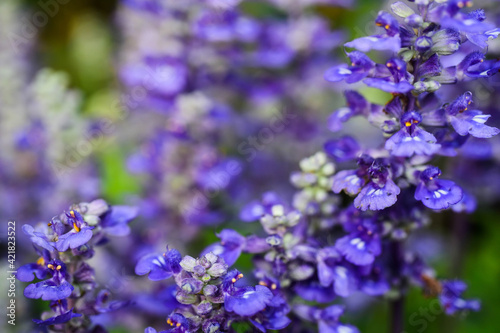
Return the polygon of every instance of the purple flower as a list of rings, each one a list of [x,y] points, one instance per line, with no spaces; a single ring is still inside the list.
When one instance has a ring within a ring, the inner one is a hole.
[[[366,294],[372,296],[381,296],[386,294],[391,288],[390,284],[387,280],[382,274],[382,267],[377,266],[373,266],[368,274],[364,275],[360,278],[360,289]]]
[[[144,58],[143,62],[138,64],[130,65],[124,67],[121,72],[121,77],[124,83],[131,87],[144,87],[152,94],[168,97],[174,96],[183,90],[187,82],[187,69],[185,65],[181,60],[169,57],[155,57],[149,56]]]
[[[294,288],[294,291],[302,298],[307,301],[322,303],[328,303],[334,300],[336,296],[334,290],[331,286],[325,287],[319,283],[315,281],[307,281],[305,282],[297,283]]]
[[[467,286],[464,282],[457,280],[453,281],[444,281],[442,284],[442,291],[440,295],[439,294],[439,299],[446,313],[446,314],[450,315],[459,312],[468,310],[473,311],[479,311],[481,306],[479,300],[466,300],[462,298],[462,294],[464,293],[467,288]]]
[[[355,327],[351,325],[347,325],[339,322],[340,317],[342,316],[344,311],[344,307],[337,305],[333,305],[323,309],[319,309],[306,305],[298,305],[294,307],[294,312],[301,318],[309,321],[318,323],[319,332],[334,333],[359,333],[359,330]]]
[[[375,35],[371,36],[361,37],[345,44],[346,47],[355,49],[362,52],[368,52],[374,50],[386,51],[397,52],[401,47],[401,40],[399,36],[392,36]]]
[[[22,229],[24,233],[30,237],[31,242],[35,245],[39,246],[49,251],[53,251],[54,249],[54,242],[50,241],[45,233],[36,231],[35,230],[31,225],[23,225]]]
[[[357,289],[357,278],[349,268],[349,266],[342,260],[342,256],[338,250],[334,247],[327,247],[320,250],[317,255],[317,260],[318,264],[317,266],[318,276],[321,286],[327,287],[333,285],[333,289],[338,296],[347,297]]]
[[[390,13],[383,11],[378,12],[378,16],[375,21],[376,25],[384,28],[388,36],[395,36],[399,34],[399,24],[396,18],[394,18]]]
[[[361,148],[359,144],[353,137],[349,136],[344,136],[340,138],[327,141],[324,145],[324,149],[326,153],[339,162],[343,162],[354,159],[358,156]]]
[[[440,145],[436,143],[436,139],[433,135],[417,126],[422,122],[422,116],[416,112],[408,112],[403,115],[401,119],[401,129],[386,141],[385,148],[391,151],[391,155],[406,157],[410,157],[415,154],[418,155],[426,155],[430,156],[436,153],[440,149]]]
[[[342,129],[342,123],[346,122],[351,118],[355,116],[365,115],[368,113],[370,104],[366,101],[364,97],[360,94],[358,92],[349,90],[350,91],[345,91],[345,95],[347,106],[340,109],[334,112],[328,119],[328,128],[334,132],[338,131]]]
[[[90,227],[84,220],[80,213],[75,210],[70,210],[66,215],[67,219],[67,223],[73,228],[65,234],[59,236],[55,248],[60,252],[65,252],[68,248],[75,249],[85,244],[92,238],[93,234],[92,230],[95,227]]]
[[[227,265],[232,266],[236,262],[243,250],[245,246],[245,238],[235,231],[230,229],[225,229],[216,235],[220,238],[220,243],[213,244],[208,247],[203,251],[202,255],[211,252],[223,258]]]
[[[289,312],[290,308],[287,302],[283,297],[279,295],[275,295],[270,302],[266,308],[257,315],[255,319],[250,319],[251,323],[262,332],[266,333],[266,330],[281,330],[287,327],[292,321],[286,316]]]
[[[40,298],[43,300],[59,300],[64,299],[70,296],[74,288],[69,282],[65,281],[58,281],[52,278],[50,279],[33,284],[28,285],[24,291],[24,296],[28,298],[36,299]]]
[[[108,212],[103,216],[100,224],[103,229],[104,233],[114,236],[127,236],[130,232],[130,228],[128,224],[131,220],[137,217],[138,211],[137,207],[125,206],[112,206]]]
[[[73,308],[70,309],[70,310],[62,314],[51,317],[45,320],[33,319],[34,320],[32,321],[41,326],[48,326],[66,323],[67,322],[76,317],[81,317],[82,315],[81,314],[73,313]]]
[[[415,199],[420,201],[429,208],[439,210],[448,208],[452,205],[456,204],[462,200],[463,194],[462,189],[453,182],[449,180],[436,179],[441,175],[441,170],[436,167],[430,167],[420,173],[420,182],[417,186],[415,193]]]
[[[346,260],[356,265],[362,266],[372,264],[377,256],[382,252],[381,240],[379,234],[378,227],[374,222],[369,219],[363,219],[362,221],[353,232],[337,240],[335,244],[335,249],[344,256]]]
[[[98,294],[96,298],[95,305],[95,310],[100,313],[107,313],[109,312],[118,310],[123,308],[127,306],[131,303],[130,301],[110,300],[110,294],[108,290],[102,289]]]
[[[448,106],[445,109],[448,120],[451,124],[457,133],[463,136],[470,134],[471,135],[478,138],[490,138],[496,135],[500,132],[498,128],[487,126],[485,123],[491,115],[484,115],[480,110],[467,110],[472,102],[472,92],[466,92],[460,96]]]
[[[46,274],[50,274],[51,278],[41,282],[28,285],[24,291],[24,295],[29,298],[41,298],[44,300],[58,300],[63,299],[69,296],[74,288],[71,284],[67,282],[69,276],[66,270],[66,265],[61,261],[56,259],[54,260],[50,260],[46,267],[47,267]]]
[[[207,247],[202,253],[203,256],[208,253],[212,253],[222,258],[228,266],[232,266],[237,260],[243,251],[250,253],[259,253],[268,250],[270,247],[265,240],[254,235],[246,237],[246,238],[235,231],[231,229],[225,229],[216,235],[219,237],[220,241]]]
[[[271,210],[273,206],[278,205],[284,205],[284,201],[274,192],[267,192],[262,195],[262,201],[254,201],[246,205],[241,211],[239,215],[241,220],[245,222],[250,222],[258,220],[266,214],[271,214]]]
[[[135,273],[138,275],[144,275],[149,273],[148,278],[153,281],[163,280],[171,277],[174,273],[178,273],[180,270],[179,262],[180,263],[182,259],[181,254],[177,250],[173,249],[169,250],[167,247],[167,252],[160,254],[150,254],[143,257],[139,260],[135,268]]]
[[[449,116],[451,124],[457,133],[463,136],[469,134],[475,137],[480,138],[490,138],[500,133],[500,131],[498,128],[485,125],[485,122],[492,116],[483,114],[480,110],[471,110],[469,111],[465,111],[455,116]]]
[[[368,78],[364,80],[363,79],[363,83],[370,87],[379,89],[386,92],[393,93],[407,93],[411,91],[416,88],[412,84],[406,81],[398,82],[393,82],[386,79]]]
[[[458,213],[459,212],[473,213],[476,209],[477,205],[477,201],[473,195],[465,191],[463,191],[463,198],[456,204],[455,204],[451,207],[453,211]]]
[[[359,169],[355,170],[343,170],[334,175],[333,180],[332,189],[335,193],[339,193],[343,191],[350,195],[357,195],[366,183],[365,179],[369,173],[369,169],[375,160],[369,155],[364,154],[359,157],[358,162]]]
[[[369,167],[368,172],[371,180],[363,187],[361,191],[355,199],[354,202],[355,207],[363,211],[370,210],[380,210],[392,206],[397,200],[397,196],[400,192],[400,189],[390,177],[389,168],[385,161],[378,159]]]
[[[351,67],[344,64],[333,67],[327,70],[324,75],[325,79],[330,82],[338,82],[343,80],[347,83],[354,83],[359,81],[365,78],[370,74],[371,70],[375,68],[375,64],[368,56],[361,52],[355,51],[348,53],[351,63]]]
[[[21,266],[17,270],[16,278],[20,281],[25,282],[32,282],[35,277],[39,279],[43,279],[50,273],[50,269],[45,264],[45,262],[49,261],[49,257],[45,255],[38,259],[36,263],[32,263]]]
[[[235,313],[242,316],[252,316],[263,310],[271,301],[273,297],[272,292],[265,286],[258,285],[254,287],[246,287],[237,289],[235,292],[225,295],[224,304],[227,311]]]

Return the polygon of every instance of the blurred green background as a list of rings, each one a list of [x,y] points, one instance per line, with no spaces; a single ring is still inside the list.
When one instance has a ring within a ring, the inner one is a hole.
[[[497,315],[500,290],[497,284],[500,280],[500,228],[498,224],[498,211],[483,209],[471,216],[457,216],[446,213],[437,215],[432,228],[440,237],[442,248],[434,264],[440,277],[463,278],[469,285],[467,296],[480,298],[484,304],[481,312],[471,314],[465,318],[459,317],[448,318],[442,314],[433,314],[432,300],[422,296],[419,290],[411,291],[406,304],[406,332],[451,333],[457,332],[478,333],[500,332]],[[34,58],[38,67],[49,67],[67,72],[71,79],[71,86],[84,92],[84,112],[91,116],[119,117],[112,112],[118,112],[112,106],[120,88],[116,75],[115,59],[120,45],[120,35],[114,23],[114,15],[117,5],[116,0],[71,0],[66,4],[60,5],[59,12],[40,30]],[[104,197],[112,203],[119,203],[125,196],[138,192],[137,180],[125,171],[124,163],[127,152],[112,143],[97,153],[104,190]],[[322,15],[331,19],[332,27],[346,30],[351,38],[372,32],[373,20],[380,7],[381,1],[362,0],[351,10],[320,7],[315,9]],[[375,300],[370,310],[358,316],[352,314],[344,320],[358,326],[362,332],[369,333],[387,332],[388,316],[386,302]],[[256,15],[274,15],[267,6],[250,3],[244,9]],[[466,242],[459,244],[453,242],[453,234],[460,231],[459,226],[465,226]],[[39,0],[24,0],[23,4],[31,12],[40,10]],[[215,239],[211,231],[198,244],[199,249]],[[385,96],[369,95],[372,100],[385,99]],[[242,265],[251,265],[247,257],[240,261]],[[127,332],[124,328],[115,332]]]

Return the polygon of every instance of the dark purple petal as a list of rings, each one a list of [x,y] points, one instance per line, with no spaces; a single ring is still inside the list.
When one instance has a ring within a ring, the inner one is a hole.
[[[30,237],[31,242],[35,245],[37,245],[49,251],[53,251],[54,249],[54,244],[53,242],[49,242],[46,235],[40,232],[36,232],[32,226],[30,225],[23,225],[22,229],[24,233]]]
[[[463,190],[453,182],[448,180],[434,179],[431,184],[427,186],[426,183],[422,182],[418,185],[415,194],[415,199],[421,201],[426,206],[432,209],[440,210],[449,208],[450,206],[459,203],[463,196]]]
[[[73,313],[73,308],[67,312],[57,316],[52,317],[48,319],[44,320],[32,319],[34,320],[32,321],[41,326],[48,326],[66,323],[75,317],[79,317],[83,316],[81,314]]]
[[[348,261],[356,265],[363,266],[373,263],[375,257],[379,255],[381,251],[380,239],[374,239],[366,240],[360,237],[355,237],[348,235],[337,240],[335,247],[339,252],[343,254]]]
[[[130,206],[112,206],[110,211],[105,215],[101,222],[101,225],[106,233],[115,236],[125,236],[129,234],[130,230],[128,223],[137,216],[138,212],[138,208]]]
[[[359,177],[356,170],[342,170],[336,174],[333,178],[333,184],[332,189],[335,193],[339,193],[343,190],[350,195],[354,195],[358,194],[364,185],[365,184],[365,180]]]
[[[171,269],[166,260],[162,254],[150,254],[141,258],[137,264],[135,268],[135,273],[138,275],[144,275],[149,273],[148,278],[153,281],[163,280],[171,277],[173,273]]]
[[[261,253],[266,251],[270,249],[270,245],[267,242],[265,238],[261,238],[257,236],[253,235],[246,237],[245,244],[243,251],[247,253]]]
[[[330,82],[339,82],[352,75],[353,71],[345,64],[341,64],[341,65],[336,66],[329,69],[325,72],[324,76],[325,80],[329,81]],[[358,81],[367,76],[365,75],[364,77],[360,77]]]
[[[417,127],[411,135],[404,127],[385,142],[385,148],[390,151],[392,155],[404,157],[410,157],[414,155],[423,155],[432,156],[440,149],[441,145],[436,144],[436,139],[432,134]]]
[[[399,187],[390,179],[387,179],[384,187],[380,188],[376,186],[371,182],[366,185],[357,196],[354,201],[355,207],[363,211],[370,210],[381,210],[385,208],[389,207],[395,204],[397,200],[397,195],[399,195],[400,191]]]
[[[368,78],[362,81],[370,87],[376,88],[390,93],[407,93],[415,89],[413,85],[406,81],[401,82],[397,83],[385,80],[386,79]]]
[[[65,281],[60,284],[55,284],[51,279],[33,284],[27,286],[24,291],[24,296],[28,298],[36,299],[40,298],[43,300],[59,300],[64,299],[70,296],[74,288],[69,282]]]
[[[323,303],[327,303],[333,301],[335,298],[335,294],[331,287],[324,287],[316,282],[303,282],[295,285],[294,291],[302,298],[307,301]]]
[[[368,52],[372,50],[389,51],[394,52],[398,52],[401,47],[401,39],[397,36],[391,37],[373,36],[364,37],[358,38],[352,41],[345,44],[346,47],[353,48],[359,51],[364,52]]]
[[[80,246],[85,244],[91,239],[93,235],[92,231],[93,227],[84,226],[83,228],[78,231],[73,229],[67,233],[63,235],[61,235],[56,243],[56,247],[58,251],[63,252],[69,248],[74,249]]]
[[[485,124],[485,123],[491,115],[485,115],[481,112],[476,110],[472,110],[470,111],[466,111],[451,117],[451,123],[456,132],[461,135],[471,135],[478,138],[490,138],[500,133],[499,129],[495,127],[491,127]]]
[[[265,213],[265,207],[259,202],[257,200],[246,205],[241,211],[239,216],[242,221],[247,222],[252,222],[257,220],[261,218]]]
[[[48,269],[40,265],[33,263],[29,264],[27,264],[22,266],[17,269],[16,277],[19,281],[26,282],[30,282],[34,280],[35,274],[38,279],[43,279],[47,276],[48,270]]]
[[[226,310],[230,312],[234,312],[239,315],[244,316],[252,316],[263,310],[270,302],[273,297],[272,292],[268,288],[263,286],[258,285],[255,287],[249,287],[238,290],[235,295],[231,295],[227,294],[225,297],[225,306]]]

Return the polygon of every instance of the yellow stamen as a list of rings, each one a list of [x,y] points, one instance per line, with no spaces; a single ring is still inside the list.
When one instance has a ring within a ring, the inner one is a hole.
[[[167,322],[167,324],[171,325],[172,327],[172,323],[171,319],[168,319]]]
[[[232,280],[232,283],[235,283],[237,281],[236,278],[232,278],[231,282]]]
[[[387,24],[386,26],[385,24],[385,28],[387,31],[390,27],[391,26]]]
[[[457,5],[459,8],[463,8],[464,7],[464,3],[460,1],[460,2],[457,3]]]
[[[377,25],[375,26],[380,26],[378,27],[382,26],[382,23],[379,22],[375,24]]]
[[[406,123],[405,121],[405,126],[408,127],[409,127],[413,124],[409,121],[407,121]]]
[[[433,177],[428,178],[431,180],[433,180]]]
[[[45,261],[43,257],[42,257],[38,258],[38,259],[36,263],[41,266],[44,266],[45,265]]]
[[[267,283],[264,281],[259,281],[259,285],[263,286],[267,286]]]
[[[80,232],[80,228],[77,226],[75,222],[73,224],[74,229],[78,232]]]
[[[50,222],[46,225],[50,227],[51,225],[52,227],[52,223]]]
[[[274,282],[271,286],[271,289],[274,290],[278,287],[277,286]]]
[[[419,122],[417,120],[413,120],[413,123],[417,124]]]
[[[70,216],[73,218],[75,218],[75,214],[73,210],[70,211]]]
[[[240,279],[244,277],[244,275],[240,273],[237,277]]]
[[[54,270],[54,266],[52,264],[48,264],[47,267],[48,268],[52,270]]]
[[[60,265],[58,265],[56,268],[57,272],[58,271],[63,267]]]
[[[181,326],[181,323],[177,323],[176,326],[177,327]]]

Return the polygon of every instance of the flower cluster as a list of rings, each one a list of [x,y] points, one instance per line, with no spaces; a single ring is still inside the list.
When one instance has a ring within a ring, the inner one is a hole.
[[[149,274],[149,279],[155,281],[161,280],[173,277],[177,286],[175,296],[179,306],[168,316],[167,321],[171,328],[163,332],[176,332],[180,333],[199,332],[228,332],[233,323],[243,321],[252,323],[258,330],[264,332],[268,329],[274,330],[286,327],[291,322],[286,316],[290,309],[280,295],[273,295],[269,288],[263,285],[251,286],[236,286],[236,282],[244,276],[236,269],[228,271],[228,266],[222,258],[210,252],[198,259],[188,256],[183,257],[176,249],[168,249],[165,253],[144,256],[137,264],[135,272],[139,275]],[[150,327],[145,329],[145,333],[157,333],[155,329]]]
[[[356,290],[371,296],[384,296],[399,305],[410,283],[421,287],[427,295],[438,297],[447,314],[479,309],[479,301],[466,301],[462,297],[466,285],[462,282],[439,281],[434,271],[424,263],[423,258],[404,242],[415,230],[428,225],[431,212],[451,208],[455,211],[471,211],[473,198],[453,181],[440,178],[442,170],[429,162],[436,156],[454,156],[468,138],[491,138],[499,133],[498,129],[485,124],[489,116],[470,108],[473,102],[471,92],[464,92],[451,101],[443,101],[437,91],[445,84],[454,84],[491,76],[497,72],[500,64],[495,60],[485,60],[485,54],[479,50],[463,51],[471,47],[483,48],[487,40],[497,37],[499,30],[486,21],[482,10],[465,13],[470,2],[456,1],[419,1],[414,8],[402,2],[396,2],[391,7],[397,18],[386,12],[380,12],[375,23],[384,30],[381,34],[357,39],[344,45],[353,50],[347,53],[352,65],[338,65],[326,71],[325,78],[331,82],[344,81],[349,84],[360,82],[393,95],[385,105],[371,103],[359,92],[351,90],[345,92],[347,106],[334,112],[327,123],[333,132],[343,131],[343,123],[356,116],[362,116],[382,132],[386,142],[379,147],[366,149],[352,137],[346,136],[328,141],[322,151],[300,162],[301,172],[292,174],[291,182],[301,190],[296,194],[291,209],[273,194],[266,194],[261,203],[252,203],[241,212],[242,220],[251,221],[259,218],[266,233],[267,250],[263,245],[254,259],[255,273],[263,285],[272,286],[290,302],[295,293],[307,301],[330,303],[336,296],[347,297]],[[242,250],[252,253],[258,236],[243,237],[234,231],[225,230],[219,234],[221,241],[208,249],[233,262]],[[293,314],[316,323],[326,331],[325,324],[335,329],[343,309],[337,305],[319,309],[303,305],[296,305]],[[388,59],[381,65],[364,53],[373,50],[381,51]],[[342,192],[355,199],[345,206],[338,195]],[[445,56],[460,55],[454,64]],[[346,331],[355,331],[352,327],[346,325]]]
[[[500,30],[467,0],[399,0],[391,5],[392,14],[381,10],[374,21],[379,32],[343,44],[349,63],[332,66],[332,50],[341,42],[342,34],[332,33],[326,20],[315,15],[311,6],[350,6],[350,0],[263,0],[273,13],[264,18],[245,12],[244,0],[122,0],[119,19],[125,34],[119,73],[124,89],[122,105],[131,111],[123,126],[129,130],[140,122],[142,130],[118,135],[120,144],[128,140],[143,143],[127,160],[128,171],[142,175],[138,207],[109,205],[102,199],[76,204],[46,224],[22,226],[39,258],[17,269],[17,280],[29,283],[23,291],[27,298],[49,301],[50,310],[34,321],[42,331],[85,333],[106,332],[96,316],[134,304],[133,329],[148,327],[143,332],[158,333],[152,310],[166,319],[167,327],[160,328],[160,333],[233,332],[243,325],[254,331],[277,330],[307,332],[316,326],[320,332],[360,333],[356,327],[341,320],[349,300],[368,302],[375,298],[391,302],[393,332],[404,332],[403,306],[410,287],[418,287],[425,296],[437,299],[447,315],[480,310],[480,301],[467,299],[465,282],[442,279],[417,247],[421,230],[428,226],[435,213],[449,209],[449,214],[474,212],[477,200],[463,179],[470,169],[445,162],[459,156],[482,162],[493,155],[491,143],[500,131],[489,122],[490,115],[477,106],[474,81],[492,78],[500,69],[500,60],[488,58],[486,51],[490,41],[500,36]],[[7,154],[0,159],[0,178],[7,183],[0,196],[8,214],[26,209],[27,213],[18,217],[31,222],[41,206],[55,207],[68,196],[95,197],[96,187],[91,170],[79,170],[78,178],[55,180],[58,163],[70,148],[67,143],[79,139],[87,125],[76,116],[81,97],[68,90],[65,76],[43,69],[33,81],[13,82],[27,95],[12,99],[0,91],[7,108],[29,110],[23,113],[0,112],[5,135],[0,141]],[[126,293],[114,300],[98,280],[97,265],[90,265],[98,247],[107,243],[112,236],[129,236],[134,239],[112,256],[124,269],[155,282],[152,288],[135,276],[125,282]],[[240,224],[225,225],[216,235],[220,241],[191,244],[200,228],[232,221]],[[169,246],[164,253],[155,253],[153,249],[166,239],[178,249],[205,247],[198,258],[183,255]],[[322,116],[340,89],[355,84],[344,91],[346,105]],[[351,130],[354,118],[372,124],[369,135]],[[128,224],[141,210],[143,220],[137,229]],[[251,273],[237,265],[251,258]],[[333,134],[323,135],[321,119]],[[6,69],[0,76],[15,77],[14,73]],[[278,119],[273,111],[287,106]],[[377,102],[365,93],[376,91]],[[499,166],[491,161],[485,169]]]
[[[110,301],[110,293],[104,289],[100,289],[95,278],[95,271],[87,262],[95,253],[95,246],[105,244],[110,236],[126,236],[129,231],[128,223],[137,216],[137,208],[125,206],[110,206],[104,201],[100,199],[87,203],[82,203],[71,206],[69,210],[58,217],[53,218],[49,223],[36,228],[30,225],[23,225],[23,231],[29,237],[39,257],[36,262],[19,267],[16,275],[17,279],[23,282],[30,282],[37,278],[40,282],[29,284],[24,291],[24,297],[49,301],[51,312],[43,313],[43,320],[33,319],[35,323],[41,326],[68,330],[78,332],[86,332],[91,329],[92,324],[90,316],[115,310],[127,305],[128,301]]]
[[[273,170],[283,168],[290,170],[297,161],[297,152],[302,142],[311,140],[329,100],[329,88],[319,73],[330,64],[329,51],[340,42],[341,34],[330,32],[326,21],[317,16],[304,11],[286,14],[286,18],[260,18],[249,15],[238,8],[239,1],[209,1],[189,0],[182,3],[153,1],[147,3],[129,0],[124,2],[120,17],[127,38],[123,50],[120,75],[128,93],[124,98],[124,104],[130,109],[141,112],[135,115],[142,120],[154,117],[154,125],[143,139],[143,148],[129,158],[128,166],[132,172],[148,175],[144,183],[144,210],[150,212],[153,218],[168,216],[173,227],[185,222],[194,226],[218,224],[230,218],[231,206],[248,199],[250,193],[258,193],[262,190],[254,184],[269,181],[277,182]],[[313,5],[319,1],[308,1],[300,6]],[[193,233],[184,233],[178,237],[187,238]],[[245,185],[234,186],[236,178]],[[160,114],[148,115],[147,110],[153,110]],[[301,119],[307,126],[297,126]],[[168,233],[175,233],[178,228],[173,228]],[[304,85],[312,87],[304,92]],[[295,154],[287,154],[292,148]]]

